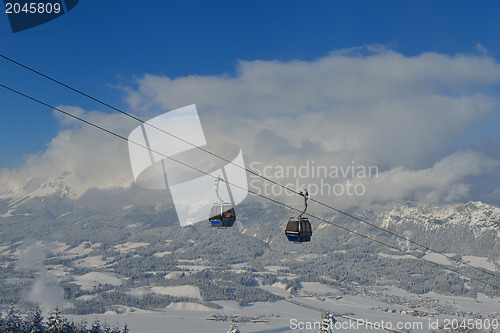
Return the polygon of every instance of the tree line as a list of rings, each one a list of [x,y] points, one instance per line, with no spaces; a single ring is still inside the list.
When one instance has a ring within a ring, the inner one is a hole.
[[[125,323],[124,329],[120,329],[117,325],[112,327],[105,323],[101,324],[97,319],[89,327],[85,319],[77,324],[61,316],[61,311],[57,307],[50,313],[45,321],[41,309],[36,305],[29,311],[25,314],[20,313],[15,306],[11,305],[5,317],[0,316],[0,332],[5,333],[129,333],[128,327]]]

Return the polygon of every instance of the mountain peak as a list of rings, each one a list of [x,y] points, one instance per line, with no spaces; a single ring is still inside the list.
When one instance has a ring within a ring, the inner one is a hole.
[[[478,201],[472,201],[464,204],[446,204],[442,205],[416,204],[401,204],[388,211],[383,214],[383,226],[387,227],[391,224],[400,224],[406,222],[423,223],[431,227],[438,227],[447,224],[465,224],[471,226],[500,229],[500,208]]]
[[[81,184],[83,181],[82,177],[77,173],[68,171],[63,171],[60,175],[53,179],[42,183],[32,191],[28,193],[29,197],[33,198],[38,197],[44,197],[54,195],[61,198],[67,198],[73,200],[77,199],[80,195],[74,190],[75,184]]]

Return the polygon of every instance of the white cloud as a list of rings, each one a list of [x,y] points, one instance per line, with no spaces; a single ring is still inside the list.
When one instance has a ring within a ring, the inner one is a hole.
[[[482,54],[485,55],[489,54],[488,53],[488,49],[483,45],[481,43],[477,42],[475,46],[477,51]]]
[[[432,53],[409,58],[389,50],[367,55],[353,55],[345,50],[311,62],[299,61],[286,62],[268,61],[240,62],[237,76],[190,76],[173,79],[162,76],[146,75],[138,81],[138,90],[130,92],[129,101],[136,110],[155,109],[167,110],[194,103],[206,120],[203,124],[213,132],[224,127],[223,135],[239,142],[246,142],[245,152],[261,149],[253,144],[266,129],[282,139],[282,144],[291,145],[296,149],[309,142],[315,142],[327,153],[352,152],[352,158],[372,160],[383,166],[428,166],[445,145],[457,138],[472,121],[481,119],[492,112],[497,102],[496,97],[481,94],[481,86],[500,82],[500,67],[491,58],[468,56],[453,57]],[[284,147],[277,145],[274,154],[279,155]]]
[[[361,198],[340,197],[335,199],[344,206],[405,199],[432,201],[469,200],[474,177],[481,177],[499,168],[496,160],[473,151],[454,151],[450,148],[474,122],[486,119],[498,107],[498,98],[490,93],[500,82],[500,66],[491,57],[460,55],[454,57],[430,52],[409,58],[386,48],[375,47],[336,51],[323,58],[311,61],[240,61],[236,75],[170,77],[146,74],[137,81],[137,87],[127,87],[127,99],[132,109],[146,119],[183,106],[196,104],[208,140],[219,139],[238,143],[242,148],[247,165],[255,160],[265,165],[301,165],[307,161],[315,161],[316,165],[374,165],[380,169],[379,178],[360,180],[367,188],[366,194]],[[126,187],[133,181],[126,143],[62,117],[60,122],[68,128],[54,138],[45,152],[31,157],[19,170],[0,170],[0,182],[4,188],[28,184],[28,178],[49,179],[68,169],[78,174],[78,193],[90,188]],[[137,124],[120,115],[85,111],[72,107],[72,112],[118,132],[126,137]]]
[[[318,200],[330,203],[337,207],[366,206],[406,200],[430,203],[443,202],[457,202],[470,196],[471,178],[478,177],[492,172],[500,166],[500,162],[481,153],[470,151],[460,151],[441,159],[432,166],[424,169],[412,169],[401,167],[380,171],[376,166],[360,165],[354,163],[330,164],[318,163],[318,161],[303,163],[291,169],[288,165],[281,166],[277,165],[267,166],[259,162],[255,162],[251,165],[251,169],[288,187],[299,189],[307,188],[311,196]],[[268,184],[252,175],[249,189],[267,196],[277,196],[285,199],[286,192],[276,186]],[[296,196],[291,196],[296,202]],[[326,165],[327,169],[320,169]]]
[[[469,193],[470,185],[466,182],[468,177],[477,177],[483,174],[491,172],[500,165],[499,161],[489,158],[483,154],[470,151],[458,152],[446,157],[436,163],[430,168],[418,170],[411,170],[400,167],[380,173],[378,178],[374,178],[369,180],[366,185],[368,190],[366,196],[363,200],[367,200],[370,202],[382,202],[398,200],[414,200],[428,202],[455,202],[467,197]]]
[[[427,53],[412,57],[406,57],[393,51],[378,47],[368,51],[362,48],[334,52],[323,58],[312,61],[241,61],[236,76],[192,76],[173,78],[162,76],[146,75],[138,81],[138,88],[130,91],[128,100],[133,108],[146,114],[152,110],[169,110],[195,102],[203,119],[204,130],[214,137],[236,141],[251,160],[272,165],[298,165],[314,160],[317,165],[347,165],[354,161],[359,165],[377,165],[381,171],[380,178],[366,185],[372,187],[372,197],[367,193],[362,201],[413,199],[431,201],[445,201],[464,200],[470,195],[471,178],[490,173],[497,163],[493,159],[470,152],[450,152],[449,146],[461,137],[471,123],[485,119],[496,109],[498,101],[496,96],[484,93],[500,82],[500,67],[491,57],[459,55],[453,57],[435,53]],[[339,198],[346,205],[358,203],[352,198]]]
[[[125,141],[75,120],[55,113],[63,126],[72,125],[68,128],[63,130],[55,137],[51,141],[45,151],[29,156],[23,166],[17,169],[0,169],[0,183],[2,187],[2,193],[19,194],[28,193],[38,188],[37,193],[43,195],[44,191],[52,191],[54,186],[63,186],[69,183],[70,187],[69,191],[78,197],[90,188],[128,187],[133,181],[130,169],[127,146]],[[122,115],[104,113],[95,111],[86,113],[82,108],[67,106],[58,107],[120,134],[126,137],[134,124]],[[52,183],[50,188],[39,188],[48,183]],[[59,177],[61,182],[53,181]]]
[[[18,250],[21,256],[16,263],[16,270],[31,272],[36,272],[37,274],[29,291],[26,296],[27,301],[39,305],[45,314],[57,306],[62,307],[68,304],[64,299],[64,289],[58,285],[56,279],[49,273],[44,265],[44,261],[46,257],[47,245],[42,241],[36,241],[26,240]]]
[[[500,187],[499,187],[490,194],[490,198],[499,205],[500,205]]]

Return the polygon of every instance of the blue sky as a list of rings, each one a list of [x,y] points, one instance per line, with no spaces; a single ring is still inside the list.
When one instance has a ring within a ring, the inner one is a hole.
[[[447,54],[474,53],[476,44],[481,42],[495,58],[500,51],[500,22],[497,15],[500,5],[495,1],[484,1],[479,7],[463,1],[231,1],[124,1],[118,3],[105,1],[81,1],[75,10],[49,23],[15,34],[11,33],[6,14],[0,16],[0,35],[3,53],[115,104],[123,106],[120,91],[112,87],[146,73],[159,74],[175,77],[195,74],[206,75],[233,74],[239,59],[288,60],[296,59],[309,60],[324,56],[330,51],[378,43],[386,44],[405,55],[410,56],[429,51]],[[3,156],[1,165],[20,165],[25,154],[41,150],[57,131],[57,124],[49,113],[41,111],[31,103],[2,91],[0,97],[2,101],[0,112],[1,122],[12,124],[2,133],[3,138],[16,137],[20,128],[31,134],[13,142],[2,140],[0,147]],[[3,82],[25,89],[56,104],[70,104],[80,99],[3,61],[0,70]]]
[[[500,4],[496,1],[485,1],[479,6],[463,1],[207,1],[94,1],[82,0],[71,12],[46,24],[15,34],[11,33],[6,14],[0,15],[0,36],[2,53],[121,108],[129,109],[128,93],[122,87],[138,87],[138,81],[146,74],[173,79],[193,75],[201,76],[236,77],[241,69],[238,61],[279,61],[285,63],[295,60],[307,62],[328,56],[329,52],[379,44],[405,57],[416,57],[427,52],[453,57],[459,54],[482,57],[486,55],[496,62],[500,53],[500,21],[498,15]],[[43,151],[61,129],[61,123],[50,111],[0,89],[0,119],[3,129],[0,135],[1,167],[17,168],[24,163],[26,156]],[[21,90],[54,105],[74,105],[89,110],[107,111],[98,105],[23,70],[0,59],[0,82]],[[497,108],[490,114],[467,124],[460,134],[442,148],[451,152],[472,147],[479,151],[486,150],[491,154],[500,143],[498,127],[500,116]],[[481,84],[464,88],[458,93],[467,93],[469,88],[475,92],[499,97],[498,84]]]

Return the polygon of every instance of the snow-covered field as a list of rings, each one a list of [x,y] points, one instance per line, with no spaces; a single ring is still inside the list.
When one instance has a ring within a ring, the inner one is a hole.
[[[109,284],[114,286],[118,286],[122,284],[122,278],[117,275],[113,273],[95,272],[91,272],[80,276],[75,276],[75,284],[79,285],[82,290],[92,290],[100,284]]]
[[[450,265],[454,263],[447,258],[441,255],[436,253],[431,252],[426,254],[422,257],[426,260],[440,264],[445,265]],[[454,255],[453,253],[447,253],[446,255],[450,256],[450,257]]]
[[[186,272],[180,271],[173,271],[168,273],[163,277],[166,279],[173,279],[177,278],[183,274],[184,273]]]
[[[408,255],[400,255],[392,254],[378,253],[379,257],[394,259],[398,260],[399,259],[416,259],[415,257],[407,254]]]
[[[433,292],[428,293],[423,296],[428,296],[432,298],[439,299],[441,302],[451,304],[456,307],[462,311],[467,312],[477,312],[481,313],[485,315],[497,312],[500,312],[500,297],[491,298],[483,294],[478,294],[476,299],[465,297],[440,295]]]
[[[268,271],[273,272],[277,272],[281,270],[287,270],[290,268],[286,266],[267,266],[265,267]]]
[[[179,310],[198,311],[214,311],[214,309],[210,307],[208,307],[202,304],[186,302],[179,302],[175,303],[172,303],[165,308],[168,310]]]
[[[166,251],[162,252],[158,252],[153,254],[153,256],[157,257],[161,257],[160,258],[165,256],[168,255],[169,255],[173,252],[169,251]]]
[[[143,287],[139,287],[131,290],[130,295],[141,296],[148,293],[152,293],[160,295],[166,295],[180,297],[188,297],[196,299],[201,299],[200,289],[196,286],[188,285],[181,286],[169,286],[167,287],[163,286]]]
[[[197,286],[185,285],[184,286],[164,287],[160,286],[152,287],[151,291],[157,294],[163,295],[167,295],[181,297],[189,297],[199,299],[201,299],[201,296],[199,288]]]
[[[320,314],[313,310],[305,309],[293,304],[283,301],[272,303],[257,303],[253,305],[242,307],[232,300],[215,302],[225,308],[219,310],[206,308],[197,304],[175,304],[168,307],[165,311],[157,312],[139,310],[118,315],[111,313],[85,316],[90,323],[97,318],[102,322],[106,322],[112,325],[118,323],[122,328],[126,322],[132,333],[163,333],[170,332],[174,333],[189,332],[224,333],[230,328],[231,322],[206,320],[210,314],[233,315],[252,317],[258,317],[271,321],[262,323],[238,323],[239,328],[242,333],[252,332],[257,333],[281,333],[290,331],[290,320],[295,319],[303,321],[320,321]],[[70,316],[75,322],[80,322],[82,316]],[[299,332],[297,329],[291,332]]]
[[[486,257],[470,256],[462,256],[462,261],[467,262],[471,265],[477,267],[483,268],[488,270],[495,271],[496,267],[494,263],[489,262]]]
[[[120,252],[121,253],[127,253],[132,251],[138,248],[149,246],[151,244],[144,242],[129,242],[125,243],[114,246],[114,248]]]
[[[181,332],[225,333],[229,328],[231,322],[206,320],[213,315],[227,315],[258,318],[256,322],[237,323],[242,333],[254,333],[317,332],[313,325],[319,325],[321,312],[282,300],[272,303],[257,303],[243,307],[232,301],[221,301],[215,302],[224,308],[218,310],[209,308],[199,304],[189,303],[173,303],[163,311],[154,312],[127,308],[125,312],[119,315],[109,312],[103,315],[95,315],[85,316],[89,322],[98,319],[103,322],[113,325],[117,322],[122,327],[126,322],[132,332],[148,333]],[[321,301],[315,298],[296,297],[293,300],[305,305],[343,313],[350,312],[355,313],[349,316],[362,321],[358,323],[353,320],[337,317],[338,327],[334,332],[386,332],[386,331],[368,326],[365,322],[395,328],[399,326],[410,328],[412,332],[431,332],[436,323],[443,324],[445,319],[452,317],[441,316],[431,319],[417,318],[406,315],[379,312],[374,307],[384,304],[361,296],[353,296],[337,301]],[[70,316],[72,320],[79,322],[82,316]]]
[[[210,266],[200,265],[177,265],[178,268],[181,269],[187,270],[193,272],[197,272],[202,271],[206,269],[211,268]]]
[[[102,256],[91,256],[80,259],[73,261],[73,265],[74,267],[85,268],[98,268],[103,267],[106,263],[106,261],[102,259]]]
[[[303,293],[307,293],[320,295],[335,294],[339,292],[339,290],[326,285],[322,284],[318,282],[301,282],[301,286],[300,291]]]

